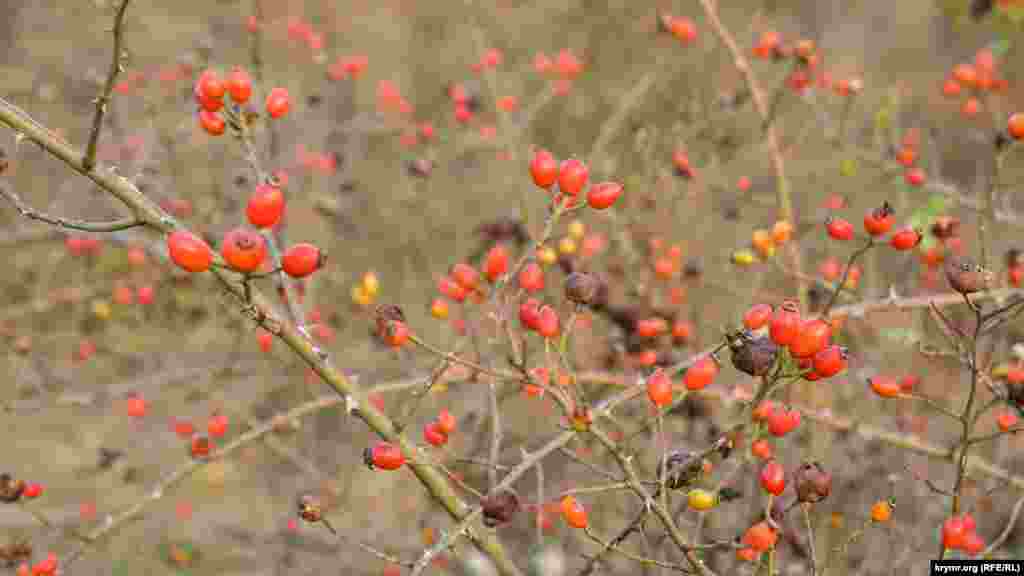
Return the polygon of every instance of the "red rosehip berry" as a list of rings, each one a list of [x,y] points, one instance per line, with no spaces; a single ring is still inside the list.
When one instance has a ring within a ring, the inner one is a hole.
[[[131,394],[127,400],[127,412],[130,417],[135,418],[140,418],[145,416],[147,409],[147,404],[144,398],[140,395],[136,394]]]
[[[206,98],[213,99],[222,99],[227,89],[225,85],[215,71],[211,69],[206,69],[200,76],[197,81],[196,88],[200,95]]]
[[[273,335],[269,332],[265,331],[261,331],[258,335],[258,344],[262,352],[267,353],[270,351],[273,341]]]
[[[290,109],[291,103],[289,94],[287,90],[283,88],[278,87],[272,89],[268,95],[265,102],[265,107],[267,112],[271,117],[276,119],[284,116]]]
[[[457,263],[452,268],[450,272],[450,277],[467,291],[474,291],[479,284],[479,273],[476,269],[469,265],[464,263]]]
[[[438,425],[441,431],[449,435],[455,431],[457,425],[457,421],[454,415],[446,409],[442,409],[438,415],[437,420]]]
[[[405,463],[405,458],[398,447],[388,442],[381,442],[371,448],[367,448],[364,452],[364,462],[371,470],[377,468],[384,470],[395,470],[401,468]]]
[[[534,261],[526,262],[524,267],[520,270],[518,277],[518,281],[521,288],[531,293],[537,292],[543,289],[545,284],[543,271],[538,263]]]
[[[647,378],[647,383],[646,387],[648,396],[651,402],[658,407],[663,407],[672,403],[672,383],[669,376],[661,369],[657,370]]]
[[[235,67],[228,76],[226,83],[226,88],[233,101],[238,104],[244,104],[250,99],[252,92],[252,82],[248,73],[243,69],[239,67]]]
[[[746,328],[753,331],[761,328],[768,324],[772,317],[773,313],[773,309],[769,304],[760,303],[754,305],[744,313],[743,319],[743,323]]]
[[[762,469],[759,476],[760,482],[762,487],[765,491],[777,496],[781,495],[784,491],[786,486],[785,471],[783,465],[773,460],[766,463]]]
[[[920,168],[913,168],[906,171],[905,176],[905,180],[910,186],[919,187],[923,185],[926,179],[925,172]]]
[[[486,255],[483,268],[485,275],[489,282],[494,282],[507,272],[509,257],[507,248],[503,244],[498,244],[491,248]]]
[[[713,382],[719,370],[718,364],[712,356],[705,356],[698,360],[691,366],[686,371],[684,375],[684,385],[689,390],[699,390],[704,388]]]
[[[1007,130],[1011,138],[1018,140],[1024,139],[1024,113],[1014,113],[1009,118],[1007,122]]]
[[[207,430],[210,437],[217,438],[223,437],[226,434],[229,421],[228,417],[221,413],[217,413],[210,416],[207,425]]]
[[[555,338],[559,333],[560,330],[558,313],[550,306],[546,305],[539,309],[539,316],[536,330],[541,336],[547,339]]]
[[[182,229],[171,233],[167,239],[167,246],[170,257],[176,265],[190,272],[202,272],[208,270],[212,262],[213,254],[208,244],[190,232]]]
[[[32,499],[40,497],[44,493],[44,488],[42,484],[33,482],[26,485],[21,495],[28,499]]]
[[[868,382],[873,391],[878,395],[884,398],[890,398],[899,396],[901,392],[901,387],[898,381],[894,378],[890,376],[876,375],[876,376],[868,378]]]
[[[522,325],[531,330],[537,330],[540,320],[540,305],[539,301],[533,298],[529,298],[520,305],[519,310],[519,318]]]
[[[959,516],[953,516],[944,522],[942,528],[942,543],[944,548],[949,549],[961,549],[964,545],[969,532],[965,527],[963,518]]]
[[[560,509],[564,520],[572,527],[582,529],[587,527],[588,521],[586,509],[583,506],[575,497],[568,495],[561,500]]]
[[[876,208],[865,215],[863,223],[866,231],[873,236],[879,236],[887,233],[894,223],[894,211],[887,201],[881,206]]]
[[[448,276],[443,276],[438,282],[438,289],[441,294],[456,302],[463,302],[466,298],[468,294],[467,290]]]
[[[258,233],[246,228],[234,228],[225,235],[221,247],[221,254],[227,264],[235,270],[246,273],[252,272],[258,269],[265,259],[267,251],[266,244],[263,237]]]
[[[246,214],[250,224],[258,228],[268,228],[277,224],[283,214],[285,202],[283,193],[281,189],[267,184],[260,184],[250,197],[247,205]]]
[[[204,131],[211,135],[216,136],[222,135],[224,133],[226,126],[224,119],[218,114],[205,109],[199,111],[198,117],[200,125]]]
[[[801,318],[796,303],[792,301],[786,301],[780,307],[775,310],[770,323],[769,330],[769,335],[772,341],[781,346],[789,346],[798,336],[801,323]]]
[[[890,245],[895,249],[901,251],[909,250],[917,246],[922,239],[921,233],[912,228],[904,228],[894,233],[890,239]]]
[[[772,412],[768,419],[768,430],[771,435],[780,437],[784,436],[799,426],[802,419],[800,412],[794,409],[787,411],[781,408]]]
[[[587,200],[590,207],[598,210],[602,210],[612,206],[622,194],[624,188],[621,184],[614,182],[603,182],[591,186],[587,194]]]
[[[585,185],[589,177],[589,170],[584,163],[577,159],[573,158],[563,160],[559,167],[558,180],[559,190],[564,194],[574,197],[580,193]]]
[[[788,347],[791,355],[795,358],[806,358],[811,357],[823,349],[828,345],[832,332],[832,328],[830,324],[824,320],[820,319],[810,319],[801,323],[798,334]]]
[[[814,371],[823,378],[828,378],[842,372],[846,366],[848,353],[845,348],[837,345],[831,345],[815,354],[813,362]]]
[[[285,273],[294,278],[302,278],[311,274],[322,267],[326,261],[326,254],[314,245],[306,243],[300,243],[292,246],[282,255],[281,262],[282,269]]]
[[[558,161],[551,153],[544,149],[540,149],[535,152],[529,166],[529,170],[534,183],[540,188],[547,189],[551,187],[557,180],[559,171]]]
[[[444,446],[448,440],[448,436],[440,427],[438,421],[433,421],[425,424],[423,431],[424,439],[430,444],[436,447]]]
[[[847,220],[840,218],[828,217],[825,222],[827,231],[829,236],[834,239],[844,241],[851,240],[854,236],[855,231],[853,225]]]

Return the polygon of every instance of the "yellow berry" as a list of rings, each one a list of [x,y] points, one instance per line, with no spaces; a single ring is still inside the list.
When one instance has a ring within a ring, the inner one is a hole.
[[[100,320],[107,320],[111,317],[112,311],[111,305],[105,300],[99,299],[92,302],[92,312],[95,317]]]
[[[558,246],[559,252],[563,254],[568,255],[574,254],[577,250],[577,242],[572,238],[568,236],[562,238],[559,242]]]
[[[360,284],[352,287],[351,292],[352,301],[359,306],[367,306],[371,303],[373,299],[367,292],[364,285]]]
[[[732,261],[739,266],[750,266],[756,262],[756,258],[752,251],[748,249],[736,250],[732,255]]]
[[[371,271],[367,271],[362,278],[362,285],[364,290],[371,299],[377,296],[379,289],[379,279],[375,272]]]
[[[542,246],[537,249],[537,255],[539,262],[545,265],[549,265],[554,264],[557,260],[557,253],[549,246]]]
[[[714,508],[717,503],[717,499],[714,493],[703,489],[693,489],[688,494],[688,504],[693,510],[704,511]]]

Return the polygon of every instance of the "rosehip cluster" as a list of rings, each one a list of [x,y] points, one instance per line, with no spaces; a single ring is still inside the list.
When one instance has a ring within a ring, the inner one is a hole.
[[[865,214],[863,221],[864,230],[872,238],[878,238],[890,232],[895,223],[895,212],[887,201]],[[905,227],[895,231],[889,238],[888,244],[895,249],[901,251],[911,250],[920,244],[923,237],[921,231],[910,227]],[[828,235],[835,240],[846,241],[853,239],[856,234],[853,225],[846,219],[831,216],[826,219],[825,225]]]
[[[578,202],[578,196],[586,186],[589,179],[589,168],[581,161],[575,158],[569,158],[559,163],[551,153],[544,149],[540,149],[535,152],[529,166],[529,170],[534,184],[546,190],[551,190],[557,184],[553,198],[554,204],[563,203],[573,208]],[[609,181],[591,185],[587,193],[587,202],[590,207],[597,210],[603,210],[613,206],[623,193],[623,185]]]
[[[971,514],[964,514],[948,518],[942,525],[942,542],[944,549],[961,550],[971,556],[976,556],[984,550],[985,544],[981,537],[976,533],[976,522]]]
[[[795,301],[786,301],[776,309],[764,304],[755,305],[745,313],[743,320],[746,329],[753,332],[767,328],[770,341],[788,353],[801,369],[804,380],[813,381],[834,376],[845,370],[848,352],[845,348],[830,343],[833,327],[828,320],[820,318],[802,318]],[[748,373],[764,370],[767,358],[760,359],[758,365],[747,364],[748,353],[742,353],[742,345],[749,346],[758,341],[754,335],[747,335],[748,343],[734,344],[734,364],[739,363],[738,368]],[[769,347],[766,342],[758,345],[765,349],[759,356],[767,356]]]

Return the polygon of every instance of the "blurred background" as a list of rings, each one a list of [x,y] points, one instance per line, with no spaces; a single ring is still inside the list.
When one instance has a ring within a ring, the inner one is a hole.
[[[679,244],[685,261],[702,272],[671,281],[683,294],[670,303],[695,333],[672,349],[681,358],[715,342],[752,302],[794,298],[797,289],[786,259],[738,268],[730,257],[778,219],[777,183],[741,78],[695,2],[259,0],[202,2],[133,0],[123,26],[127,59],[100,142],[99,156],[215,245],[224,232],[245,222],[245,203],[256,181],[236,141],[201,131],[191,90],[198,71],[244,66],[257,78],[254,103],[276,85],[289,89],[294,107],[285,119],[259,122],[254,136],[265,168],[287,174],[284,243],[313,242],[329,252],[329,266],[304,284],[303,308],[318,341],[364,386],[392,385],[378,396],[391,414],[410,406],[408,384],[437,365],[425,353],[387,350],[371,336],[372,317],[357,291],[368,272],[380,280],[376,302],[400,303],[416,333],[447,351],[481,320],[474,307],[453,307],[450,322],[430,317],[438,280],[452,264],[487,250],[486,223],[517,218],[532,235],[540,231],[548,197],[530,182],[526,166],[535,145],[589,162],[592,179],[624,182],[627,195],[616,216],[585,215],[587,231],[611,243],[592,266],[619,279],[616,299],[669,300],[651,274],[649,246]],[[189,461],[187,424],[204,431],[211,416],[226,415],[231,423],[226,439],[329,391],[279,342],[263,353],[251,320],[210,278],[182,277],[164,261],[161,239],[145,232],[71,236],[22,218],[6,203],[0,211],[0,252],[8,270],[0,280],[0,326],[3,330],[0,470],[46,484],[45,496],[22,507],[0,507],[0,546],[28,539],[37,557],[78,547],[68,530],[93,531]],[[813,38],[831,79],[861,78],[863,92],[847,101],[822,85],[778,97],[775,125],[781,134],[804,273],[816,277],[821,263],[849,255],[820,233],[826,199],[839,196],[851,221],[887,199],[900,220],[927,224],[941,213],[961,217],[965,251],[976,254],[976,194],[984,185],[995,132],[1010,112],[1024,110],[1021,28],[1011,7],[972,21],[963,1],[722,1],[721,18],[747,53],[763,32],[774,30],[786,41]],[[375,438],[336,406],[319,411],[196,471],[83,555],[71,574],[381,574],[389,564],[356,546],[363,541],[409,561],[451,525],[410,474],[370,472],[361,464],[361,451]],[[846,543],[878,497],[896,497],[896,522],[866,531],[830,569],[835,574],[890,574],[900,565],[918,573],[937,549],[935,528],[948,505],[915,476],[948,486],[951,465],[808,425],[797,439],[776,446],[788,469],[808,457],[819,460],[837,476],[833,496],[813,511],[823,551]],[[5,2],[0,29],[0,94],[79,147],[86,142],[94,101],[110,65],[112,2]],[[941,447],[956,431],[918,406],[872,397],[863,377],[881,372],[921,376],[921,390],[956,401],[965,377],[955,362],[916,355],[916,341],[943,342],[924,313],[885,312],[850,322],[843,341],[855,352],[850,371],[820,393],[801,383],[795,397],[887,429],[926,436]],[[10,167],[1,178],[36,209],[72,218],[103,219],[126,215],[116,201],[8,129],[0,137]],[[487,387],[455,371],[425,401],[408,429],[413,436],[442,407],[461,418],[445,459],[471,485],[486,488],[486,471],[455,459],[487,455]],[[576,573],[594,547],[540,504],[532,473],[516,485],[528,509],[498,532],[520,558],[550,554]],[[945,291],[944,281],[912,255],[884,251],[869,255],[857,295],[865,299]],[[501,462],[510,466],[557,431],[552,405],[505,387],[502,407],[507,430]],[[1007,89],[983,98],[980,113],[965,116],[963,100],[941,93],[951,69],[989,47]],[[546,501],[565,488],[600,482],[578,457],[612,468],[600,449],[582,441],[544,462]],[[844,119],[843,142],[887,162],[906,133],[917,131],[929,187],[908,188],[900,171],[881,171],[832,139]],[[726,411],[710,400],[668,417],[667,442],[689,450],[704,446]],[[978,476],[968,492],[987,541],[1000,531],[1016,495],[997,481]],[[710,539],[739,536],[760,508],[756,474],[747,473],[735,485],[746,497],[703,525]],[[580,370],[602,368],[621,339],[607,320],[596,317],[573,351]],[[587,501],[596,529],[610,539],[639,509],[635,498],[616,492]],[[342,542],[320,527],[293,523],[297,493],[320,493]],[[1003,254],[1021,243],[1018,219],[991,226],[988,264],[1001,272]],[[688,45],[659,29],[659,16],[691,17],[699,35]],[[1018,474],[1018,442],[1010,437],[979,451]],[[535,70],[538,55],[579,59],[581,71],[560,77]],[[432,573],[482,573],[464,544]],[[767,91],[784,84],[787,64],[755,60],[753,69]],[[652,476],[659,442],[647,431],[630,440]],[[777,567],[784,574],[808,573],[799,541],[784,552]],[[1006,359],[1024,330],[1019,321],[993,342],[992,359]],[[454,118],[451,87],[458,84],[476,104],[467,123]],[[996,197],[1000,214],[1021,213],[1024,202],[1011,184]],[[700,177],[681,179],[672,164],[675,151],[685,151]],[[711,561],[723,574],[751,572],[726,552]],[[624,434],[648,413],[638,400],[623,410]],[[365,56],[369,65],[357,78],[339,72],[345,60]],[[642,569],[616,556],[605,572],[633,575]],[[1002,182],[1020,182],[1020,153],[1005,165]],[[148,403],[144,417],[128,417],[125,406],[133,394]],[[548,270],[549,298],[559,299],[562,275],[555,266]],[[719,379],[725,390],[750,380],[730,368]],[[1014,531],[1001,553],[1017,557],[1024,539]],[[501,62],[482,72],[473,67],[493,48]],[[504,362],[502,348],[485,341],[496,362]],[[132,248],[146,251],[144,265],[128,257]],[[142,287],[153,288],[151,304],[139,303]],[[695,527],[696,516],[684,511],[681,522]],[[33,509],[58,526],[42,526]],[[645,545],[658,549],[656,529]],[[539,573],[562,573],[551,563]]]

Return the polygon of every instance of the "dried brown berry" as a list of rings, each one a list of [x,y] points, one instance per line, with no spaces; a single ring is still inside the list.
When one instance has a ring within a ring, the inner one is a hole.
[[[944,240],[955,237],[959,235],[960,221],[958,218],[947,216],[939,216],[931,226],[931,233],[936,239]]]
[[[798,501],[808,503],[817,503],[828,497],[831,491],[832,483],[832,476],[817,462],[806,462],[799,467],[795,474],[795,484]]]
[[[485,526],[492,527],[504,524],[512,520],[515,515],[518,511],[520,506],[518,497],[513,493],[509,491],[504,491],[497,494],[487,495],[481,502]]]
[[[0,475],[0,501],[9,503],[16,502],[21,496],[25,488],[25,483],[21,480],[15,480],[10,474],[4,473]]]
[[[669,489],[678,490],[689,486],[698,480],[704,472],[704,459],[692,452],[674,451],[669,453],[659,462],[657,472],[659,481],[664,480],[665,484]]]
[[[757,336],[749,330],[744,330],[727,335],[728,345],[731,351],[731,359],[735,368],[749,375],[758,377],[767,374],[774,365],[778,352],[778,345],[766,336]]]
[[[950,256],[945,259],[944,268],[947,279],[951,287],[962,294],[970,294],[987,289],[991,284],[995,275],[969,258],[956,256]]]
[[[299,516],[305,521],[313,523],[321,521],[323,517],[323,510],[321,502],[319,498],[312,494],[307,493],[299,496],[297,500],[297,507]]]
[[[600,291],[600,279],[593,275],[585,272],[573,272],[567,278],[564,285],[565,297],[572,302],[581,305],[589,305],[594,303]]]

